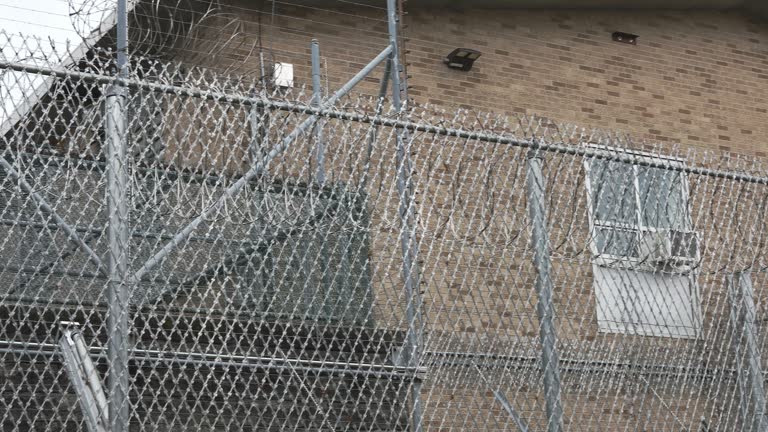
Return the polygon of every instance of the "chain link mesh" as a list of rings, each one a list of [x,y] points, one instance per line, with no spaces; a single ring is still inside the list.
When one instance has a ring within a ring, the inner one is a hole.
[[[418,106],[401,115],[376,115],[377,99],[354,94],[325,109],[321,121],[290,138],[313,113],[304,89],[271,89],[205,71],[140,59],[133,62],[127,102],[128,243],[120,245],[129,262],[129,369],[130,430],[590,430],[765,430],[765,338],[767,169],[763,162],[717,152],[661,146],[527,116],[509,118]],[[74,384],[72,359],[95,366],[95,385],[108,380],[107,283],[110,252],[105,107],[110,82],[111,53],[104,52],[60,69],[67,52],[39,58],[17,55],[35,49],[36,42],[2,34],[3,60],[3,128],[0,180],[0,419],[3,430],[91,430],[83,394]],[[87,346],[80,357],[68,355],[58,342],[64,335]],[[325,165],[318,168],[314,153],[320,135],[325,143]],[[413,293],[404,289],[406,278],[417,282]]]

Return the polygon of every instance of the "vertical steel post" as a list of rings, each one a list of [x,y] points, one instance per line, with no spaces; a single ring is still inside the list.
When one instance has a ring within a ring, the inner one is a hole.
[[[269,147],[267,130],[269,122],[269,111],[258,105],[252,105],[249,110],[249,123],[251,134],[251,139],[249,145],[250,162],[252,167],[263,161],[266,155],[265,149]],[[266,71],[264,61],[263,52],[260,52],[260,71],[261,75],[260,80],[261,87],[258,93],[264,99],[268,99]],[[256,89],[254,89],[252,96],[256,96]]]
[[[317,108],[321,107],[322,103],[321,68],[320,67],[320,50],[318,41],[312,38],[311,45],[311,61],[312,83],[313,89],[312,106]],[[317,166],[317,182],[322,186],[325,182],[325,161],[323,135],[323,120],[319,119],[315,125],[315,133],[316,145],[315,154]]]
[[[321,61],[319,42],[315,39],[311,40],[311,67],[313,96],[311,102],[313,107],[320,108],[322,104]],[[328,305],[324,304],[329,301],[329,294],[331,291],[331,278],[328,270],[328,263],[329,259],[326,241],[328,241],[328,233],[324,233],[323,237],[320,242],[320,253],[321,267],[323,272],[321,278],[320,296],[315,296],[322,302],[319,310],[323,311],[328,310]],[[322,187],[325,183],[325,151],[323,139],[323,127],[324,123],[321,117],[315,124],[315,150],[316,172],[316,183]],[[328,311],[327,317],[333,311]]]
[[[250,131],[251,135],[249,145],[249,153],[251,166],[260,162],[263,158],[262,132],[263,132],[262,124],[264,113],[263,109],[259,106],[254,105],[249,108],[248,117]],[[255,88],[252,92],[252,96],[257,96]]]
[[[542,363],[544,375],[544,389],[549,432],[559,432],[562,427],[562,420],[563,412],[560,397],[560,382],[558,354],[555,347],[556,339],[556,334],[554,322],[553,291],[551,276],[551,266],[545,207],[545,197],[544,178],[542,168],[543,157],[537,149],[531,149],[527,156],[527,201],[532,228],[532,240],[534,252],[534,266],[537,274],[536,287],[538,298],[537,309],[542,347]]]
[[[744,430],[750,432],[768,432],[768,420],[766,416],[766,403],[765,388],[763,382],[763,372],[761,368],[759,345],[757,334],[755,330],[756,312],[751,277],[748,272],[737,272],[729,276],[729,292],[731,299],[731,319],[734,332],[734,346],[737,368],[737,376],[740,392],[740,407]]]
[[[366,190],[370,172],[370,167],[374,144],[378,134],[378,125],[372,123],[369,133],[367,146],[367,150],[363,173],[361,180],[361,190]],[[388,88],[392,67],[391,58],[386,61],[384,72],[381,80],[376,109],[374,115],[376,118],[380,115],[384,107],[384,104]]]
[[[397,189],[399,194],[401,226],[400,240],[403,259],[403,272],[406,301],[406,318],[408,322],[408,330],[404,348],[400,354],[400,360],[408,366],[415,367],[420,364],[420,343],[421,319],[420,315],[421,303],[418,280],[417,251],[415,232],[412,167],[410,156],[410,149],[406,148],[409,141],[406,130],[397,127],[396,136]],[[401,79],[398,38],[398,15],[396,0],[387,0],[389,40],[392,48],[391,54],[392,104],[398,114],[403,114],[402,92],[404,83],[408,81],[406,76]],[[422,431],[421,382],[419,378],[415,377],[412,387],[412,431],[417,432]]]
[[[105,125],[107,141],[106,155],[108,166],[107,193],[108,211],[109,265],[107,333],[108,337],[108,364],[109,420],[111,432],[127,432],[129,421],[129,405],[128,392],[129,382],[128,359],[128,298],[129,294],[128,261],[128,217],[127,194],[128,181],[126,141],[126,110],[127,88],[118,81],[108,90],[105,108]],[[124,79],[128,77],[128,41],[127,0],[117,0],[117,61],[118,77]]]

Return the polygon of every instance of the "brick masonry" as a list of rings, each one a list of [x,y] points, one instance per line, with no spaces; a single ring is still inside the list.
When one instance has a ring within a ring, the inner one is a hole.
[[[640,139],[761,156],[768,154],[768,148],[761,138],[768,130],[768,26],[738,11],[569,11],[408,9],[404,21],[405,44],[411,97],[415,103],[465,108],[502,114],[537,114],[557,121],[619,131]],[[197,62],[219,68],[230,67],[255,74],[259,57],[253,54],[255,36],[261,33],[262,43],[274,60],[295,63],[297,84],[309,83],[309,40],[314,37],[320,40],[324,61],[324,69],[330,89],[338,87],[386,45],[386,25],[382,11],[372,9],[328,11],[279,5],[274,26],[257,24],[272,21],[268,12],[261,16],[247,3],[235,3],[232,12],[241,20],[245,30],[239,39],[222,46],[217,57],[195,58]],[[458,46],[481,50],[482,56],[469,73],[448,69],[443,63],[444,56]],[[637,46],[611,41],[612,31],[623,31],[640,35]],[[380,68],[359,87],[363,92],[375,95]],[[218,27],[210,22],[199,37],[209,43]],[[181,58],[188,57],[193,50],[178,53]]]
[[[768,101],[768,27],[736,12],[581,12],[513,11],[435,12],[418,10],[408,16],[407,29],[412,95],[416,101],[459,106],[493,112],[536,114],[588,127],[611,129],[649,140],[764,156],[768,146],[760,137],[766,134]],[[484,54],[469,73],[450,70],[441,64],[443,56],[455,48],[464,46],[480,50]],[[639,35],[637,46],[611,41],[612,31],[622,31]]]
[[[763,141],[767,109],[768,28],[737,12],[688,12],[440,11],[411,9],[405,19],[405,56],[414,103],[505,114],[537,114],[557,121],[619,131],[641,139],[765,157],[768,147]],[[581,264],[563,259],[555,263],[556,303],[564,363],[566,426],[578,430],[620,430],[632,426],[646,430],[677,430],[680,420],[694,427],[701,416],[721,413],[715,406],[736,399],[728,382],[719,381],[710,388],[694,377],[682,379],[669,374],[650,379],[659,393],[652,397],[645,383],[622,371],[623,364],[677,360],[686,352],[685,364],[715,368],[708,360],[724,358],[716,349],[729,350],[721,329],[707,329],[712,338],[708,341],[598,334],[587,254]],[[537,320],[534,309],[535,297],[524,216],[523,182],[494,182],[495,203],[504,211],[504,220],[485,234],[500,243],[502,228],[517,227],[519,231],[505,234],[518,240],[502,245],[461,237],[473,233],[476,210],[491,202],[483,185],[461,185],[462,203],[443,201],[462,165],[449,157],[445,167],[432,168],[433,181],[429,191],[431,208],[468,216],[453,218],[454,244],[439,238],[435,253],[422,265],[430,338],[442,333],[446,344],[437,348],[525,355],[536,361]],[[258,44],[267,49],[269,60],[294,63],[298,86],[309,83],[309,40],[315,36],[321,42],[327,87],[337,88],[386,45],[384,14],[374,9],[335,11],[279,6],[272,27],[269,14],[260,15],[245,1],[232,4],[231,14],[243,23],[242,32],[232,40],[222,25],[232,17],[208,20],[199,30],[197,42],[176,51],[178,61],[230,71],[256,81],[259,73]],[[455,372],[437,362],[431,366],[425,393],[425,423],[431,429],[515,430],[489,391],[465,367]],[[372,260],[379,266],[373,273],[380,324],[386,320],[402,323],[401,302],[396,228],[385,231],[380,207],[373,214]],[[540,375],[522,367],[520,372],[500,378],[501,386],[536,430],[545,427]],[[241,159],[237,150],[246,144],[231,141],[230,137],[247,135],[204,131],[212,126],[203,124],[190,143],[204,145],[215,155],[205,168],[237,171],[220,160]],[[479,49],[484,54],[471,72],[450,71],[442,62],[444,55],[459,46]],[[456,142],[452,155],[466,156],[465,170],[488,169],[488,147],[463,148]],[[612,358],[618,373],[582,372],[591,359],[576,358],[587,352],[594,357]],[[611,41],[609,34],[615,29],[640,35],[637,47]],[[585,194],[561,190],[559,202],[576,201],[578,215],[584,215]],[[359,91],[372,95],[377,91],[381,67],[360,85]],[[704,312],[707,323],[724,324],[728,311],[710,308]],[[423,144],[416,166],[424,179],[432,149]],[[509,153],[498,171],[511,173],[525,157]],[[442,220],[437,216],[422,216],[426,227],[438,232]],[[184,114],[176,116],[177,129],[186,130],[191,121]],[[244,110],[230,118],[233,129],[243,126]],[[723,418],[714,427],[735,428],[735,419]],[[708,297],[715,306],[725,304],[722,291]],[[190,160],[181,165],[204,165],[188,146]],[[708,286],[721,287],[723,282],[712,275]],[[216,158],[232,148],[238,156]],[[582,177],[579,166],[571,165],[572,175]],[[578,219],[573,226],[586,228],[586,220]],[[207,46],[217,55],[200,56]],[[728,200],[724,193],[711,199]]]
[[[639,140],[658,141],[669,145],[764,157],[768,147],[761,138],[768,129],[768,74],[768,27],[739,12],[537,11],[465,11],[410,9],[405,19],[405,57],[412,101],[452,110],[459,107],[484,113],[540,115],[554,121],[623,132]],[[538,331],[530,256],[505,256],[505,252],[485,245],[477,249],[445,245],[445,260],[432,255],[424,264],[429,318],[434,335],[441,330],[453,335],[459,348],[483,350],[489,345],[510,353],[515,345],[534,346]],[[699,281],[710,289],[704,314],[710,341],[598,334],[588,257],[578,265],[565,260],[555,263],[558,290],[555,300],[561,319],[558,330],[566,345],[564,357],[586,353],[618,357],[630,364],[644,357],[656,363],[690,356],[690,363],[711,367],[710,359],[728,357],[712,347],[728,351],[724,338],[727,312],[719,309],[724,304],[721,280],[714,277]],[[262,43],[274,61],[294,63],[297,86],[309,84],[309,40],[314,37],[321,42],[327,86],[337,88],[386,45],[384,14],[374,10],[327,11],[280,6],[273,26],[258,27],[258,13],[237,8],[248,34],[263,34]],[[678,426],[676,417],[695,427],[702,415],[728,412],[723,419],[709,419],[723,429],[735,427],[732,408],[717,408],[722,401],[737,399],[728,383],[713,391],[698,383],[668,377],[658,377],[660,393],[651,398],[640,379],[614,380],[598,389],[578,388],[576,378],[569,378],[572,387],[565,388],[566,426],[586,430],[618,430],[630,426],[671,431]],[[474,409],[473,419],[493,417],[499,408],[492,396],[472,383],[467,391],[437,366],[426,409],[430,428],[511,429],[502,413],[498,424],[467,425],[456,410]],[[193,60],[199,64],[248,73],[258,70],[258,57],[253,55],[253,40],[242,39],[221,48],[216,58]],[[537,429],[544,427],[539,376],[528,386],[515,382],[504,386]],[[471,72],[452,71],[443,64],[444,55],[458,47],[478,48],[483,54]],[[513,196],[522,183],[501,185],[496,198],[511,219],[524,211],[524,202]],[[390,246],[372,249],[373,261],[382,262],[396,242],[393,233],[375,233],[373,243]],[[610,33],[617,30],[640,35],[637,46],[612,42]],[[468,185],[460,211],[483,205],[483,198]],[[394,296],[400,281],[376,285],[378,300]],[[376,94],[380,68],[357,88],[363,93]],[[482,162],[486,149],[459,150],[455,152]],[[484,315],[475,311],[479,301],[502,306]],[[450,179],[459,168],[451,165],[444,174],[435,170],[435,178]],[[432,186],[435,199],[448,195],[448,186]],[[583,192],[575,192],[580,215],[586,214]],[[397,260],[391,260],[391,268],[378,268],[386,274],[398,274]],[[426,158],[420,158],[417,167],[423,177]],[[524,232],[517,245],[523,249],[527,243]],[[725,395],[687,398],[686,394]],[[509,161],[508,171],[521,157]],[[425,224],[439,224],[435,216]],[[577,166],[571,174],[581,176]],[[420,148],[426,156],[432,149]]]

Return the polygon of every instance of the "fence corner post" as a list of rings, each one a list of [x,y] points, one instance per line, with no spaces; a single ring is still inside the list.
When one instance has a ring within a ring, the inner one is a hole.
[[[130,284],[130,278],[128,274],[128,243],[129,239],[128,206],[127,109],[128,89],[122,80],[127,79],[129,70],[128,53],[128,41],[127,0],[117,0],[117,81],[110,85],[106,98],[104,119],[106,135],[108,226],[109,252],[109,278],[107,286],[107,299],[108,305],[107,324],[108,390],[108,415],[110,432],[127,432],[129,428],[129,411],[128,327],[128,308]]]
[[[416,367],[420,364],[422,322],[421,317],[421,297],[418,276],[418,248],[416,239],[413,191],[413,172],[408,145],[407,131],[402,128],[396,128],[396,141],[397,187],[399,198],[399,209],[401,224],[400,239],[403,262],[403,271],[408,327],[405,344],[400,354],[401,361],[410,367]],[[401,70],[398,34],[399,19],[396,0],[387,0],[388,30],[391,49],[390,58],[392,86],[392,105],[398,116],[405,112],[402,96],[403,87],[407,87],[407,76],[401,77]],[[412,432],[421,432],[423,428],[421,392],[422,386],[421,378],[414,376],[411,391],[412,406],[411,415]]]
[[[541,151],[532,147],[527,154],[526,187],[528,208],[532,231],[532,238],[534,257],[534,265],[536,273],[536,289],[538,297],[537,312],[542,350],[542,363],[544,378],[544,391],[548,421],[548,432],[561,432],[563,412],[561,401],[559,361],[556,346],[556,333],[554,321],[553,288],[551,276],[551,263],[545,204],[545,182],[542,168],[543,158]]]

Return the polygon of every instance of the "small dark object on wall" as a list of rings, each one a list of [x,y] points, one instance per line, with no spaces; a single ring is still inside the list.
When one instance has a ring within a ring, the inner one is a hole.
[[[622,32],[612,32],[612,40],[618,42],[630,44],[635,45],[637,44],[637,40],[639,36],[634,34]]]
[[[464,71],[470,71],[474,63],[481,55],[480,51],[466,48],[458,48],[449,53],[443,62],[451,68],[460,69]]]

